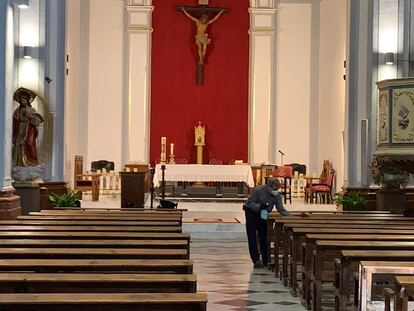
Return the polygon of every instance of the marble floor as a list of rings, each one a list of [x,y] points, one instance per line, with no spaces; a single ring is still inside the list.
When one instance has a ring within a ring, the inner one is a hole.
[[[194,261],[194,267],[197,279],[198,292],[208,293],[208,311],[224,311],[228,310],[243,311],[250,311],[257,310],[264,311],[269,310],[276,311],[305,311],[298,298],[293,297],[290,293],[270,271],[264,268],[254,269],[249,257],[246,241],[213,240],[193,239],[191,246],[191,256]]]
[[[183,224],[183,231],[191,233],[191,257],[194,261],[194,268],[197,279],[198,291],[208,293],[208,311],[250,311],[257,310],[264,311],[268,310],[287,311],[305,311],[298,298],[293,297],[290,293],[270,271],[264,268],[254,269],[249,257],[245,229],[244,213],[242,209],[242,202],[235,202],[213,201],[209,202],[191,201],[179,202],[179,208],[189,209],[182,217],[218,217],[228,218],[233,217],[239,219],[241,223],[230,224],[210,223],[199,223]],[[92,202],[89,197],[85,196],[82,207],[120,208],[119,196],[100,196],[100,202]],[[337,206],[331,205],[304,204],[302,199],[298,199],[284,206],[289,210],[335,210]],[[149,202],[146,202],[146,207],[149,207]]]

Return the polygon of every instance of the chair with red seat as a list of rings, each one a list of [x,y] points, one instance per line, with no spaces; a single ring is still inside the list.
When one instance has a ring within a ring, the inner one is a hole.
[[[333,169],[329,174],[326,181],[326,184],[320,184],[311,186],[311,193],[313,197],[311,198],[312,202],[314,197],[316,203],[318,199],[319,196],[319,198],[322,203],[326,203],[329,204],[333,203],[332,192],[333,185],[335,176],[335,172]]]

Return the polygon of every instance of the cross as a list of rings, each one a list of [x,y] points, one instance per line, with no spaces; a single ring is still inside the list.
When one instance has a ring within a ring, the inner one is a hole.
[[[209,25],[216,21],[220,17],[222,13],[226,13],[230,10],[228,8],[210,7],[208,5],[208,0],[199,0],[199,6],[180,6],[176,8],[177,11],[182,12],[190,19],[195,23],[197,32],[195,37],[198,55],[199,59],[197,69],[197,85],[203,85],[203,69],[205,54],[206,56],[207,47],[211,40],[206,32]],[[196,13],[200,15],[199,19],[190,13]],[[214,17],[209,18],[208,13],[215,13]]]

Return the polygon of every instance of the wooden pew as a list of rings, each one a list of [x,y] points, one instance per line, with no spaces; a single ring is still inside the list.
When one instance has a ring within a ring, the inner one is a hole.
[[[130,232],[96,231],[25,231],[0,231],[0,239],[25,239],[29,238],[44,239],[92,239],[96,240],[105,239],[120,239],[124,240],[133,239],[137,240],[142,239],[165,240],[185,240],[189,246],[190,240],[190,233],[170,233],[148,232]]]
[[[101,294],[80,293],[64,294],[44,294],[0,294],[0,310],[5,311],[31,311],[35,310],[50,311],[85,311],[120,310],[127,311],[148,310],[202,311],[206,311],[207,298],[207,294],[183,293],[157,293],[153,294],[141,293],[123,293],[109,294],[105,293]]]
[[[38,226],[9,225],[5,225],[0,227],[0,231],[6,232],[13,231],[74,231],[101,231],[130,232],[159,232],[182,233],[182,226],[161,226],[157,227],[149,226],[85,226],[81,225],[77,226]]]
[[[342,250],[339,259],[336,260],[335,278],[336,286],[338,289],[335,294],[335,303],[337,310],[345,308],[349,299],[351,292],[350,283],[352,267],[357,265],[362,261],[414,261],[414,251],[410,251],[400,250],[391,252],[388,250]]]
[[[28,219],[26,220],[0,220],[0,226],[3,225],[48,225],[57,226],[61,225],[66,226],[76,225],[91,226],[179,226],[182,224],[177,221],[119,221],[105,220],[101,221],[87,220],[55,220],[51,219],[45,220],[34,220]]]
[[[106,215],[92,214],[94,215],[54,215],[24,216],[18,216],[17,219],[20,220],[78,220],[101,221],[152,221],[156,221],[160,222],[163,221],[176,222],[180,222],[182,218],[181,216],[173,215],[144,215],[140,216]]]
[[[354,305],[358,306],[358,310],[363,311],[367,311],[367,305],[368,301],[372,301],[372,295],[373,283],[375,275],[379,274],[388,276],[397,275],[401,275],[414,274],[414,262],[406,262],[384,261],[361,261],[359,265],[359,269],[358,286],[356,286],[354,294]],[[395,287],[395,283],[391,284]]]
[[[181,215],[184,210],[166,209],[136,209],[132,210],[114,209],[104,209],[98,208],[80,209],[54,208],[50,209],[30,212],[29,215],[50,214],[94,214],[98,213],[113,214],[136,215],[141,214],[170,214]]]
[[[65,258],[72,259],[189,259],[189,253],[184,249],[148,249],[128,248],[124,249],[96,248],[0,248],[0,259],[36,258],[65,259]]]
[[[301,258],[302,250],[301,246],[308,234],[311,239],[323,239],[328,240],[332,239],[341,240],[362,240],[366,239],[373,240],[414,240],[414,230],[398,230],[359,228],[352,229],[348,228],[288,228],[291,230],[284,230],[283,257],[282,272],[283,280],[285,285],[289,284],[290,286],[292,295],[296,296],[298,287],[297,280],[297,268],[301,262]],[[290,265],[288,264],[290,258]],[[289,277],[289,283],[287,280]]]
[[[189,245],[186,240],[122,240],[116,239],[86,240],[73,240],[34,239],[0,239],[0,248],[6,247],[7,248],[17,248],[21,247],[32,248],[106,248],[120,249],[125,248],[138,248],[151,249],[155,248],[162,249],[183,249],[189,252]]]
[[[365,217],[361,220],[359,219],[355,220],[339,219],[314,219],[310,220],[307,216],[302,218],[289,220],[287,219],[274,219],[273,237],[274,245],[273,249],[274,261],[278,263],[279,253],[283,246],[282,242],[284,227],[289,226],[296,227],[314,227],[349,228],[378,228],[378,224],[382,227],[387,227],[387,229],[414,229],[414,222],[408,222],[398,219],[388,220],[381,220],[379,221],[374,218]],[[279,275],[279,264],[275,264],[275,275]]]
[[[25,273],[0,273],[0,293],[106,293],[196,293],[196,276],[191,274],[147,274],[125,273],[39,273]]]
[[[104,272],[121,273],[160,273],[193,274],[193,261],[188,259],[182,259],[178,260],[174,259],[38,259],[0,259],[0,272],[20,272],[51,273],[56,273],[60,272],[67,273],[99,273]]]
[[[359,241],[337,240],[312,240],[307,237],[305,256],[305,265],[302,276],[303,280],[303,291],[302,298],[305,305],[309,305],[310,300],[312,300],[312,310],[319,311],[321,310],[321,304],[322,282],[327,281],[334,281],[333,273],[331,274],[326,270],[326,263],[333,263],[334,259],[340,257],[340,250],[367,250],[386,249],[395,251],[404,250],[411,250],[414,246],[414,242],[405,242],[397,241],[392,243],[381,241]]]
[[[408,304],[409,298],[414,296],[414,277],[412,276],[396,276],[395,279],[396,287],[395,306],[394,310],[397,311],[408,311]]]

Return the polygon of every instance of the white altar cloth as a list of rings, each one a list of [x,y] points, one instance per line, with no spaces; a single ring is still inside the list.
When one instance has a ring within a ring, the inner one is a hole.
[[[176,182],[245,182],[250,187],[254,187],[254,181],[252,171],[250,165],[217,165],[183,164],[166,164],[165,175],[165,181]],[[162,178],[161,164],[156,164],[154,179],[153,181],[155,186],[160,185]]]

